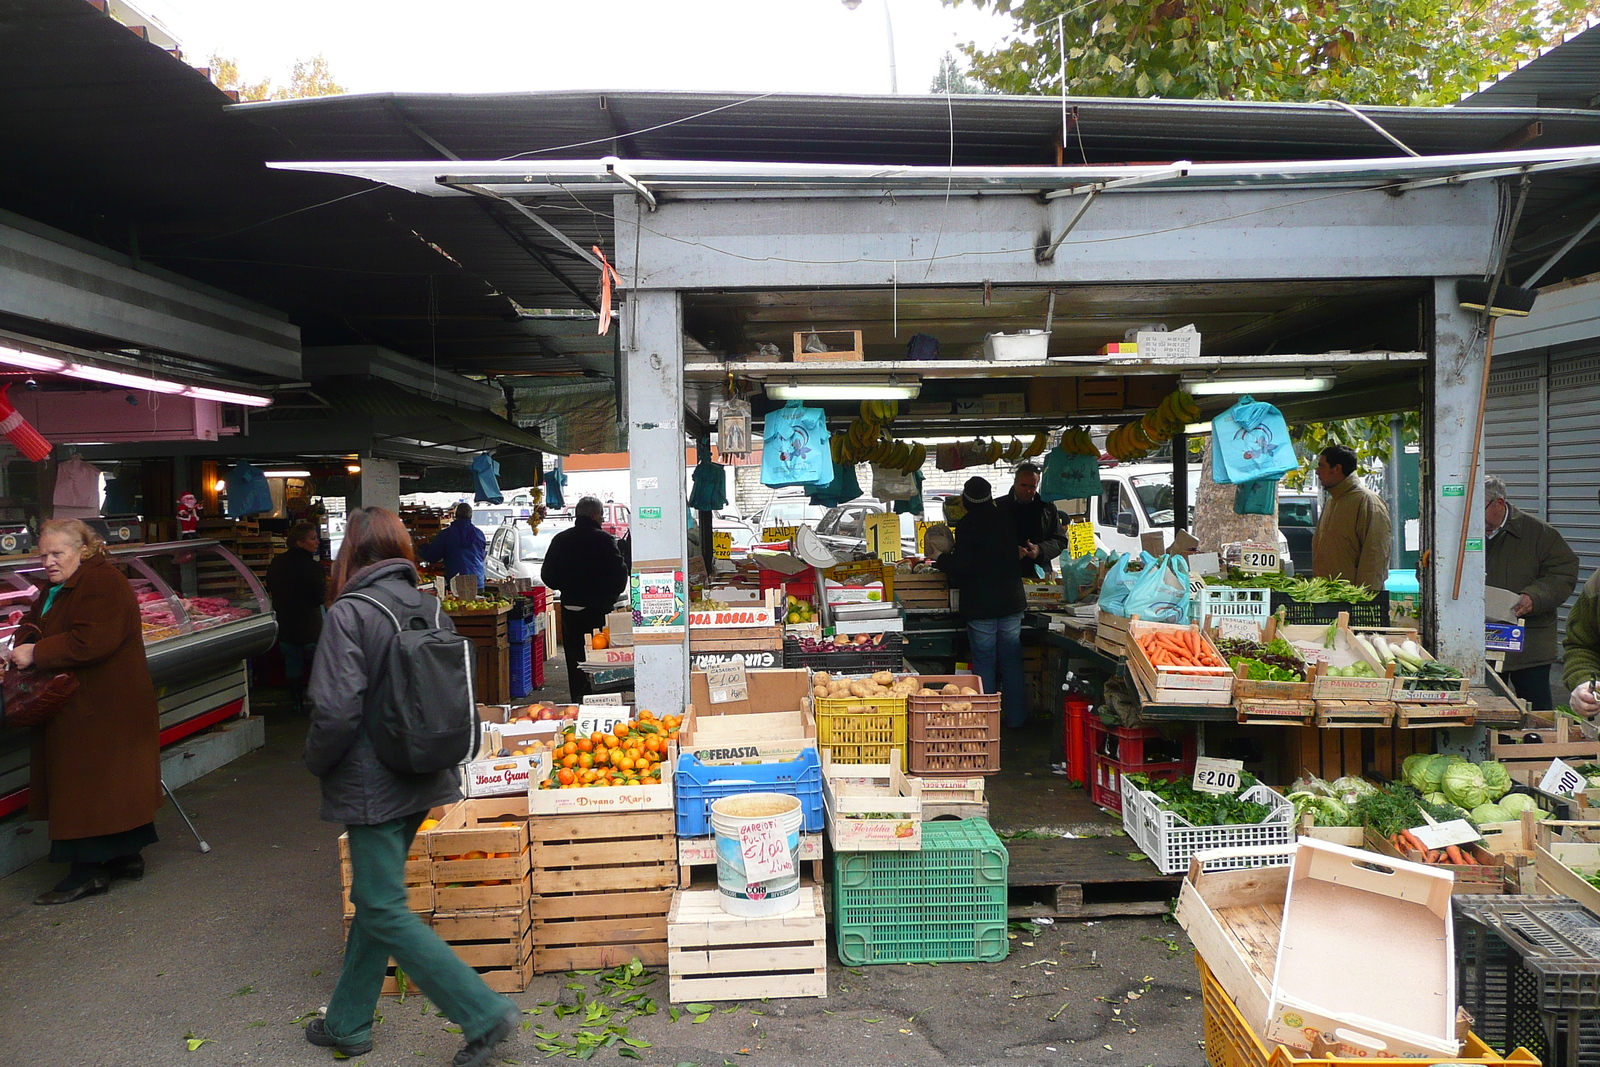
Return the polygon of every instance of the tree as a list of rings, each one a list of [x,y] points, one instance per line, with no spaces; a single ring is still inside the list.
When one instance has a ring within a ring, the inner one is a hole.
[[[1382,415],[1320,423],[1297,424],[1290,429],[1301,459],[1300,470],[1285,480],[1303,485],[1315,470],[1320,452],[1329,445],[1342,444],[1356,452],[1359,473],[1370,474],[1380,463],[1388,467],[1392,456],[1390,416]],[[1420,441],[1421,423],[1420,412],[1402,412],[1401,440],[1402,446]]]
[[[1591,0],[1483,0],[1465,5],[1446,0],[1315,0],[1302,4],[1252,3],[1229,0],[945,0],[1011,16],[1017,23],[1016,37],[989,51],[963,45],[974,78],[997,90],[1015,94],[1061,93],[1057,16],[1064,21],[1067,93],[1076,95],[1286,101],[1332,99],[1368,104],[1437,105],[1452,103],[1481,83],[1508,70],[1568,29],[1581,25]]]
[[[943,55],[937,72],[931,83],[930,92],[934,94],[967,95],[991,94],[999,91],[969,76],[954,53],[947,51]]]
[[[220,89],[237,91],[240,101],[250,101],[295,99],[342,94],[347,90],[335,81],[325,57],[320,53],[307,60],[296,60],[287,86],[275,88],[270,78],[251,83],[241,81],[236,60],[214,54],[209,61],[212,82]]]

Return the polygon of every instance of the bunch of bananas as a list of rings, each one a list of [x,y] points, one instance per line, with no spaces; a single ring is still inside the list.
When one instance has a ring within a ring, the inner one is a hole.
[[[1179,433],[1185,425],[1200,420],[1201,410],[1190,395],[1176,390],[1163,399],[1157,408],[1138,419],[1132,420],[1118,427],[1107,437],[1107,452],[1120,461],[1136,460],[1148,455],[1161,441],[1169,439]]]
[[[899,400],[862,400],[860,408],[860,418],[868,422],[886,425],[892,423],[899,413]]]
[[[859,416],[851,422],[844,433],[835,433],[830,440],[830,450],[833,461],[853,464],[865,462],[896,470],[907,476],[922,467],[927,455],[927,446],[896,440],[883,428],[899,415],[899,401],[862,400]]]
[[[1092,438],[1086,429],[1080,428],[1073,428],[1064,431],[1059,446],[1065,453],[1099,456],[1101,450],[1094,445]]]

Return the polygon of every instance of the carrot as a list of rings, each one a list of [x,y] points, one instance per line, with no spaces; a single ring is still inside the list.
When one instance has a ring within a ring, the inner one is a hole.
[[[1426,863],[1440,863],[1446,858],[1444,853],[1440,850],[1429,850],[1424,857]]]
[[[1455,845],[1449,845],[1444,850],[1451,863],[1461,865],[1471,865],[1470,861],[1466,859],[1460,849]]]
[[[1420,852],[1427,853],[1431,851],[1420,839],[1407,830],[1402,830],[1399,835],[1406,844],[1406,847]]]

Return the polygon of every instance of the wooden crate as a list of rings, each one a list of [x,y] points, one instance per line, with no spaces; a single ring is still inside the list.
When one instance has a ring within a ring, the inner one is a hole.
[[[674,811],[659,811],[589,815],[537,816],[529,822],[534,881],[539,891],[533,902],[535,971],[541,972],[614,967],[637,956],[644,964],[656,966],[666,963],[666,918],[678,876]]]
[[[407,909],[420,915],[430,915],[434,910],[436,898],[434,886],[431,884],[407,885]],[[349,886],[341,888],[342,913],[345,918],[354,917],[355,908],[351,900]]]
[[[1318,700],[1314,702],[1316,725],[1320,728],[1329,729],[1390,727],[1394,722],[1397,708],[1392,702],[1356,700]]]
[[[1475,725],[1477,706],[1469,697],[1463,704],[1396,702],[1396,726],[1405,729],[1417,729],[1466,727]]]
[[[864,361],[864,350],[861,330],[809,330],[793,332],[793,362],[805,362]],[[805,352],[804,348],[813,333],[817,335],[829,350],[825,352]]]
[[[729,651],[735,652],[756,651],[783,651],[784,629],[782,625],[764,627],[689,627],[690,652]]]
[[[1084,377],[1077,381],[1077,411],[1082,412],[1107,411],[1121,411],[1125,405],[1125,383],[1123,377]]]
[[[695,871],[716,867],[716,849],[714,837],[700,838],[678,838],[679,889],[689,889],[693,883]],[[802,863],[810,863],[810,879],[818,886],[825,884],[824,836],[821,832],[800,834],[800,859]]]
[[[1390,780],[1399,779],[1401,765],[1406,757],[1418,752],[1429,753],[1433,752],[1432,739],[1426,732],[1402,730],[1398,728],[1333,729],[1327,730],[1310,727],[1273,731],[1282,742],[1279,758],[1283,781],[1287,782],[1302,774],[1312,774],[1329,781],[1347,775],[1375,774]]]
[[[1368,829],[1364,833],[1365,848],[1393,858],[1406,860],[1453,873],[1452,895],[1496,895],[1506,893],[1506,870],[1494,854],[1475,844],[1459,846],[1481,862],[1476,864],[1428,863],[1424,854],[1415,850],[1400,850],[1375,831]]]
[[[759,918],[737,917],[722,910],[717,890],[681,890],[675,893],[667,920],[669,993],[673,1002],[812,997],[827,997],[826,929],[822,893],[816,886],[801,886],[796,908],[782,915]]]
[[[1129,624],[1126,656],[1129,668],[1155,704],[1231,705],[1235,676],[1229,667],[1176,667],[1153,664],[1136,639],[1142,635],[1155,632],[1186,632],[1197,635],[1202,645],[1222,662],[1221,654],[1197,625],[1179,626],[1131,619]]]
[[[459,958],[479,972],[492,989],[501,992],[522,992],[532,975],[533,927],[531,905],[525,904],[519,907],[434,913],[433,931],[452,948]]]
[[[1109,614],[1103,611],[1098,613],[1094,642],[1096,649],[1109,655],[1121,657],[1126,655],[1129,638],[1128,628],[1131,622],[1129,618]]]
[[[1552,728],[1531,730],[1519,728],[1498,729],[1490,732],[1490,758],[1502,763],[1515,781],[1525,784],[1538,784],[1553,759],[1558,758],[1573,766],[1600,761],[1600,740],[1589,740],[1564,716],[1556,715]],[[1538,735],[1539,741],[1530,743],[1522,742],[1521,738],[1530,734]]]
[[[1312,700],[1293,700],[1250,698],[1235,696],[1236,714],[1238,724],[1255,725],[1309,726],[1314,725],[1316,706]]]
[[[525,798],[518,796],[466,799],[446,811],[435,828],[428,833],[428,845],[431,856],[436,910],[447,912],[524,907],[531,895],[530,854]],[[465,858],[474,853],[483,853],[483,857]]]
[[[950,605],[948,577],[942,572],[896,572],[895,600],[906,607],[913,608],[948,609]]]

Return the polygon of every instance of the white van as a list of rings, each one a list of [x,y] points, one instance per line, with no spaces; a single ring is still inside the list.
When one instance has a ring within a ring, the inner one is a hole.
[[[1159,530],[1170,531],[1174,528],[1173,472],[1170,464],[1121,464],[1100,469],[1102,495],[1090,504],[1098,546],[1107,551],[1139,553],[1141,546],[1141,535]],[[1200,463],[1196,460],[1188,469],[1187,515],[1185,527],[1191,530],[1201,474]],[[1288,543],[1280,529],[1278,535],[1280,559],[1285,573],[1294,573]]]

